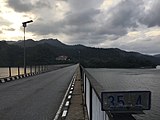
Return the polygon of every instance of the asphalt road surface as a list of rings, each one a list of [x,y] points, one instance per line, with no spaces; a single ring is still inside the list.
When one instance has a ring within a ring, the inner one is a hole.
[[[74,73],[76,71],[77,65],[67,67],[63,68],[50,72],[35,76],[22,79],[2,84],[0,84],[0,120],[52,120],[54,117],[60,105],[64,95],[68,87]]]

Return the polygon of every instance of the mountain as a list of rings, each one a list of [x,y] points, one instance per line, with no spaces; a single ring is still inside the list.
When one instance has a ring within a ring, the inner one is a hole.
[[[66,45],[59,41],[60,40],[49,38],[51,39],[43,39],[39,41],[35,41],[31,39],[25,40],[25,43],[26,47],[33,47],[40,44],[48,44],[54,46],[61,46],[62,47]],[[22,40],[18,40],[20,41],[14,42],[10,43],[12,42],[6,42],[13,45],[17,45],[23,47],[24,45],[24,41]]]
[[[66,63],[75,63],[80,62],[84,67],[107,68],[142,68],[140,67],[146,68],[155,67],[156,65],[160,64],[160,59],[154,56],[145,55],[135,52],[128,52],[121,50],[117,48],[98,48],[88,47],[81,45],[67,45],[63,43],[56,39],[43,39],[39,41],[30,40],[26,40],[26,64],[29,65],[53,64]],[[0,41],[0,66],[23,66],[23,41],[11,42],[13,43],[8,44],[8,42],[4,41]]]
[[[156,54],[156,55],[153,56],[155,57],[160,58],[160,54]]]

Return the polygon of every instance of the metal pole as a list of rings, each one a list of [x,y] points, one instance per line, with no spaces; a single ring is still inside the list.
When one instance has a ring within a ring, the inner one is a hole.
[[[23,28],[24,26],[24,74],[26,74],[26,49],[25,46],[26,48],[25,43],[25,28],[26,26],[24,24]]]
[[[27,23],[29,23],[33,22],[31,19],[30,21],[22,22],[22,24],[24,28],[24,73],[26,76],[26,51],[25,38],[25,28],[27,27]]]

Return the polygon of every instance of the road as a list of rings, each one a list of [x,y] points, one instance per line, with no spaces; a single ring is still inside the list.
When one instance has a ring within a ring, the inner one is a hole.
[[[63,68],[50,72],[35,76],[26,78],[19,80],[14,81],[3,84],[0,84],[0,120],[52,120],[54,117],[57,111],[69,84],[75,71],[78,65],[74,65],[69,67]]]

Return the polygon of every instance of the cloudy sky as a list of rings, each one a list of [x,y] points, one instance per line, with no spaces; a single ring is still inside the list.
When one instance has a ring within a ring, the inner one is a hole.
[[[155,54],[160,53],[160,0],[1,0],[0,9],[0,40],[14,40],[14,41],[23,39],[23,31],[22,22],[27,21],[32,19],[35,22],[28,24],[26,37],[31,39],[38,40],[45,38],[56,38],[63,42],[67,44],[81,44],[89,46],[97,47],[110,48],[118,48],[129,51],[135,51],[147,54]]]

